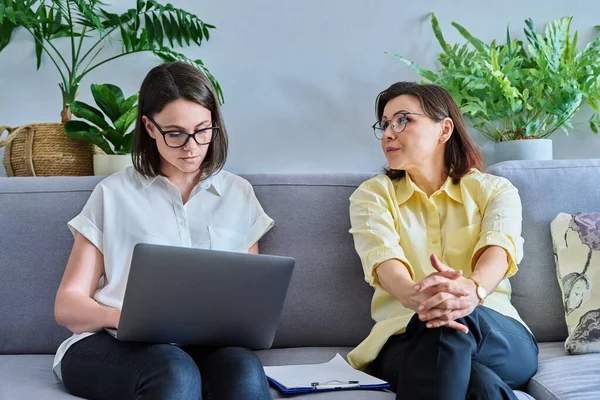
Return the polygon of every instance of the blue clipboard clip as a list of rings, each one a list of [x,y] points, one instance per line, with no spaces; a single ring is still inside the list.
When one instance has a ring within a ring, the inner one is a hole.
[[[311,387],[316,390],[329,389],[337,389],[356,388],[360,387],[359,381],[345,381],[331,380],[333,381],[321,382],[312,382]]]

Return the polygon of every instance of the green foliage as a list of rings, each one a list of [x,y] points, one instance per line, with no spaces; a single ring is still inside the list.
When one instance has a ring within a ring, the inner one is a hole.
[[[436,16],[432,14],[431,22],[434,34],[443,50],[437,57],[441,66],[437,72],[424,69],[401,55],[395,55],[428,81],[441,85],[450,92],[473,127],[494,142],[532,138],[546,138],[558,129],[566,130],[571,126],[571,118],[585,102],[595,111],[589,121],[590,129],[597,134],[600,124],[600,34],[596,36],[582,51],[577,50],[577,31],[571,35],[571,17],[560,18],[547,24],[542,34],[536,32],[533,21],[527,18],[524,30],[526,42],[511,38],[508,27],[506,31],[506,43],[498,44],[495,40],[488,44],[473,36],[467,29],[455,22],[451,23],[466,41],[463,45],[446,43]]]
[[[71,107],[72,115],[87,121],[77,120],[72,120],[65,123],[65,133],[69,137],[97,145],[107,154],[130,154],[133,141],[133,130],[128,129],[136,122],[138,107],[137,108],[138,93],[125,99],[122,90],[116,86],[109,84],[91,84],[92,95],[98,108],[79,101],[72,102]]]
[[[206,68],[201,60],[193,60],[180,53],[173,50],[173,46],[199,46],[210,37],[210,30],[215,29],[213,25],[207,24],[193,14],[169,4],[163,5],[154,0],[135,0],[135,7],[120,15],[109,12],[103,8],[104,4],[98,0],[0,0],[0,52],[9,44],[14,30],[20,27],[28,31],[33,37],[35,44],[37,67],[40,67],[44,53],[49,57],[60,73],[61,80],[59,84],[63,97],[63,122],[69,121],[68,107],[76,98],[81,81],[88,73],[106,63],[123,56],[146,51],[151,52],[164,61],[178,60],[187,62],[203,70],[211,79],[222,102],[224,96],[218,83]],[[120,54],[103,59],[99,58],[104,48],[112,40],[121,41]],[[70,55],[63,55],[52,43],[59,38],[68,38],[71,44]],[[94,39],[86,52],[81,52],[85,39]]]

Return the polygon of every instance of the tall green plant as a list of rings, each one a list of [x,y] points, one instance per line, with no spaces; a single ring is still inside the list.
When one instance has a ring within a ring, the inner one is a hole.
[[[131,9],[120,15],[108,12],[100,0],[0,0],[0,52],[9,44],[13,31],[20,27],[28,31],[34,38],[38,70],[41,64],[43,52],[47,55],[60,73],[61,79],[59,84],[62,95],[62,123],[71,119],[70,105],[76,99],[82,79],[93,70],[117,58],[136,53],[150,51],[165,61],[179,60],[188,62],[203,70],[212,81],[222,102],[222,92],[219,84],[200,59],[193,60],[172,49],[175,45],[182,46],[199,45],[210,37],[210,31],[215,26],[205,23],[193,14],[169,4],[163,5],[154,0],[135,0],[136,7]],[[120,53],[103,59],[99,58],[105,46],[114,38],[121,42]],[[70,42],[70,55],[64,55],[57,49],[53,42],[62,38],[68,38]],[[94,41],[83,51],[85,40],[93,37]]]
[[[533,138],[546,138],[559,128],[567,132],[572,117],[586,101],[595,111],[589,121],[590,129],[597,134],[600,124],[600,34],[581,51],[577,49],[578,32],[571,34],[571,17],[560,18],[547,24],[542,34],[536,32],[532,19],[526,19],[524,31],[527,43],[510,37],[508,26],[506,32],[506,43],[500,45],[494,39],[489,45],[473,36],[467,29],[455,22],[451,23],[468,42],[461,44],[449,44],[445,39],[436,17],[432,13],[431,20],[433,32],[442,49],[437,58],[441,66],[436,72],[425,69],[401,55],[395,55],[425,79],[442,86],[450,92],[475,129],[494,142]]]

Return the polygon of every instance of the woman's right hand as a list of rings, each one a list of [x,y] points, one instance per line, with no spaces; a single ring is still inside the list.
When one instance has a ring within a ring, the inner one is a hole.
[[[396,259],[391,259],[382,263],[377,267],[376,271],[379,282],[383,289],[398,300],[403,306],[412,310],[418,314],[419,307],[426,301],[439,292],[434,288],[430,288],[419,291],[412,278],[406,265]],[[439,271],[435,273],[448,279],[457,279],[462,277],[462,271]],[[454,321],[448,321],[445,326],[467,333],[468,329],[463,325]],[[452,305],[455,300],[459,305],[462,300],[459,294],[453,296],[452,302],[448,301],[444,303],[444,306]],[[450,313],[454,309],[447,309],[443,313]]]

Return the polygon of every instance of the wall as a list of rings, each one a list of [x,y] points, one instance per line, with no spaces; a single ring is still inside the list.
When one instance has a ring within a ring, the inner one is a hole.
[[[246,1],[224,0],[215,1],[173,0],[173,4],[195,13],[207,22],[217,26],[210,41],[199,48],[183,50],[189,56],[202,58],[222,83],[226,99],[224,111],[231,139],[231,150],[226,168],[237,173],[272,172],[288,173],[305,172],[377,172],[384,166],[385,160],[370,128],[374,120],[374,100],[377,93],[395,81],[419,79],[406,66],[385,52],[401,53],[429,68],[435,68],[435,57],[440,48],[431,31],[428,14],[435,11],[449,42],[460,40],[460,36],[449,24],[456,20],[482,40],[503,39],[508,22],[514,35],[522,36],[523,20],[531,16],[538,25],[560,16],[573,15],[573,27],[580,31],[580,44],[591,39],[594,25],[600,24],[600,2],[549,0],[543,7],[540,2],[508,0],[500,2],[463,1],[449,3],[439,0],[412,3],[387,0],[368,2],[333,0]],[[60,103],[59,76],[48,58],[38,72],[35,68],[33,43],[27,33],[21,30],[14,37],[8,48],[0,54],[0,125],[15,126],[26,123],[59,121]],[[106,65],[89,74],[82,83],[80,100],[90,101],[89,84],[108,82],[119,85],[128,95],[138,90],[145,73],[158,62],[151,54],[128,56]],[[591,134],[584,117],[579,116],[568,138],[561,131],[553,135],[555,159],[600,157],[600,136]],[[133,5],[134,0],[114,2],[111,10],[120,12]],[[476,136],[489,163],[491,159],[491,144]],[[58,46],[68,54],[68,42]],[[108,48],[107,55],[116,50]]]

